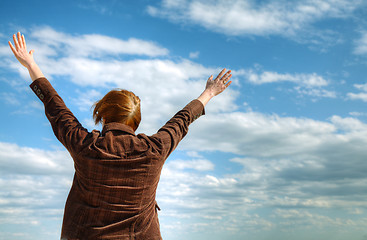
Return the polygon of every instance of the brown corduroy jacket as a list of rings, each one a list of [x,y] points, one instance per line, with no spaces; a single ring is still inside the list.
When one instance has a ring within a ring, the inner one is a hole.
[[[90,132],[81,125],[46,78],[39,78],[29,85],[44,104],[46,115],[50,122],[56,137],[68,150],[74,161],[75,173],[71,189],[65,205],[61,239],[134,239],[138,240],[161,239],[157,210],[158,206],[155,199],[157,187],[164,162],[188,131],[188,126],[196,119],[204,114],[204,107],[200,101],[194,100],[180,111],[152,136],[141,134],[135,135],[133,129],[126,125],[119,123],[110,123],[103,126],[102,132],[95,130]]]

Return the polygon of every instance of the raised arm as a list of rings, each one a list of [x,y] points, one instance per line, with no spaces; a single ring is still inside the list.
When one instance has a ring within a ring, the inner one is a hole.
[[[67,107],[62,99],[43,74],[33,58],[33,49],[28,53],[24,36],[19,33],[13,35],[14,45],[9,41],[9,45],[15,56],[21,64],[27,68],[32,79],[31,88],[43,103],[45,107],[45,113],[52,126],[54,133],[57,138],[66,148],[71,154],[77,154],[81,149],[84,140],[89,134],[87,129],[83,128],[77,119]]]
[[[205,113],[204,107],[208,103],[210,99],[224,91],[231,83],[230,80],[231,76],[231,71],[227,71],[224,68],[213,81],[213,76],[209,77],[207,82],[206,87],[202,94],[196,99],[192,101],[188,104],[180,111],[173,116],[157,133],[149,137],[154,144],[159,150],[165,160],[171,152],[176,148],[178,144],[187,133],[190,124]]]
[[[26,43],[24,35],[21,35],[19,31],[16,37],[16,34],[13,35],[14,47],[13,44],[9,41],[8,43],[12,51],[17,59],[22,65],[28,69],[30,76],[32,80],[33,81],[44,76],[42,72],[36,63],[33,57],[33,55],[34,49],[29,52],[27,50]]]
[[[230,70],[226,72],[226,71],[225,67],[218,75],[213,81],[213,76],[210,76],[208,80],[207,79],[206,87],[202,94],[197,98],[200,102],[201,101],[204,106],[209,102],[209,100],[221,93],[231,84],[231,81],[229,81],[232,76],[231,74],[231,70]]]

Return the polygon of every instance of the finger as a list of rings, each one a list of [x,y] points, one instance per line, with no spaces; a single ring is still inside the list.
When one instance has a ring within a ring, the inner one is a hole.
[[[14,33],[13,38],[15,48],[16,52],[19,48],[19,45],[15,34]]]
[[[208,79],[208,80],[212,80],[213,79],[213,75],[211,75]]]
[[[8,41],[8,43],[11,49],[14,54],[15,56],[16,54],[16,50],[10,41]]]
[[[227,78],[230,73],[231,75],[231,70],[229,70],[229,72],[228,70],[222,78],[225,79]]]
[[[225,76],[224,75],[222,79],[224,79],[223,82],[225,84],[229,81],[232,76],[232,75],[231,73],[228,77],[228,72]]]
[[[218,75],[216,78],[216,80],[219,79],[221,79],[222,76],[226,70],[226,68],[224,68]]]
[[[21,48],[23,48],[22,39],[20,32],[17,33],[17,34],[19,46]]]
[[[22,33],[22,43],[24,48],[26,49],[27,47],[26,48],[26,43],[24,35]]]
[[[230,70],[221,78],[221,82],[222,80],[224,84],[230,79],[228,78],[231,72]]]
[[[229,81],[226,85],[225,83],[225,88],[227,88],[230,84],[231,86],[232,81]]]

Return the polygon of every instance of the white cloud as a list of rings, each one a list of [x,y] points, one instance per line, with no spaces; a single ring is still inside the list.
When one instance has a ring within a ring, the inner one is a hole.
[[[286,73],[282,74],[274,72],[271,72],[265,71],[260,74],[250,69],[245,74],[250,82],[256,84],[261,84],[279,82],[291,82],[307,87],[321,87],[329,85],[327,80],[315,73],[307,74],[292,74]]]
[[[356,84],[353,86],[357,89],[361,90],[363,92],[357,93],[347,93],[347,98],[351,100],[361,100],[365,102],[367,102],[367,84]]]
[[[92,10],[102,15],[112,15],[113,11],[112,11],[115,7],[116,9],[116,3],[119,3],[117,2],[111,2],[112,6],[105,6],[107,5],[103,3],[103,1],[101,2],[93,0],[89,0],[85,1],[79,1],[77,2],[77,6],[83,9],[87,9]]]
[[[168,54],[168,50],[159,46],[155,43],[148,41],[132,38],[124,40],[97,34],[77,35],[72,35],[60,32],[57,31],[49,27],[43,27],[39,28],[34,28],[28,36],[37,41],[36,49],[40,49],[42,55],[49,56],[54,56],[60,52],[70,55],[71,54],[75,56],[86,57],[100,57],[108,55],[114,55],[114,56],[123,54],[136,55],[142,55],[154,57],[157,56],[163,56]],[[29,46],[28,42],[26,46]]]
[[[21,147],[15,144],[0,142],[0,170],[3,174],[7,173],[20,174],[37,174],[41,175],[62,174],[69,173],[73,171],[73,165],[70,157],[67,151],[49,151],[38,149],[31,148],[27,147]]]
[[[260,71],[256,69],[241,70],[239,73],[248,79],[248,83],[249,82],[256,85],[268,84],[273,83],[291,83],[297,85],[291,91],[295,90],[298,95],[305,95],[313,97],[322,98],[320,97],[329,98],[336,98],[337,95],[336,92],[324,89],[326,87],[330,84],[330,81],[319,75],[315,73],[306,74],[304,73],[296,73],[292,74],[288,73],[281,73],[266,71]]]
[[[349,112],[349,116],[350,115],[354,117],[367,116],[367,113],[365,112]]]
[[[188,137],[181,148],[193,150],[203,153],[207,151],[227,151],[244,157],[233,158],[231,162],[240,165],[235,172],[221,176],[190,171],[186,166],[191,164],[190,160],[186,163],[182,160],[172,160],[164,167],[158,192],[158,204],[175,219],[182,217],[181,224],[190,226],[194,223],[206,223],[197,228],[201,231],[214,231],[221,227],[225,228],[228,235],[245,229],[250,232],[255,229],[267,232],[273,230],[289,231],[294,227],[304,224],[312,228],[324,227],[329,229],[338,226],[349,226],[356,230],[367,227],[367,222],[360,220],[358,216],[346,218],[342,214],[349,214],[351,210],[367,207],[363,190],[367,185],[365,158],[367,152],[365,148],[367,141],[367,125],[356,119],[334,116],[327,122],[295,118],[284,118],[274,115],[265,115],[258,113],[234,113],[207,117],[195,123]],[[247,212],[262,212],[262,209],[272,209],[269,216],[263,213],[261,217]],[[332,217],[327,213],[337,211],[341,215]],[[199,213],[206,216],[205,220],[199,220]]]
[[[291,221],[286,221],[287,225],[289,225],[289,227],[296,226],[300,224],[311,224],[317,226],[319,226],[319,229],[327,228],[332,226],[333,227],[337,226],[341,227],[349,225],[355,225],[357,224],[363,226],[367,226],[366,222],[362,222],[358,223],[354,221],[347,219],[334,218],[327,216],[325,216],[319,213],[311,213],[310,211],[304,210],[291,210],[279,209],[274,213],[279,217],[285,219],[291,219]]]
[[[200,52],[198,51],[194,52],[190,52],[189,54],[189,58],[194,59],[198,58],[200,54]]]
[[[347,93],[348,98],[352,100],[361,100],[365,102],[367,102],[367,93]]]
[[[320,121],[304,118],[282,117],[275,114],[271,115],[267,115],[255,112],[241,113],[243,112],[234,112],[232,113],[209,115],[203,118],[192,126],[192,130],[190,134],[181,146],[186,149],[198,151],[198,146],[203,151],[207,150],[214,151],[219,149],[224,152],[229,152],[245,156],[266,157],[277,158],[283,156],[291,157],[312,155],[319,156],[319,151],[323,150],[328,151],[332,148],[337,148],[334,153],[338,152],[343,153],[337,159],[344,157],[346,153],[351,151],[357,147],[353,142],[367,141],[367,126],[355,118],[348,118],[332,117],[329,122]],[[363,151],[355,154],[363,155],[365,152]],[[346,126],[353,126],[353,129],[347,129]],[[339,131],[346,133],[340,136]],[[216,128],[216,132],[211,130]]]
[[[350,133],[355,132],[359,133],[357,134],[363,136],[363,134],[367,133],[367,125],[359,120],[351,117],[345,118],[343,118],[339,116],[332,116],[331,118],[331,122],[340,130],[346,131]]]
[[[45,150],[27,147],[22,147],[14,143],[0,142],[0,190],[0,225],[3,226],[15,225],[20,228],[26,227],[30,225],[38,225],[42,230],[44,226],[53,227],[55,224],[55,229],[59,229],[62,221],[63,209],[72,180],[73,172],[73,163],[67,151],[63,150]],[[13,236],[2,228],[1,235],[7,239],[13,239],[23,237],[31,239],[29,232],[25,231],[23,236]],[[51,233],[50,239],[59,237],[60,233],[56,230]],[[48,235],[47,231],[39,234],[43,236]]]
[[[3,56],[7,55],[11,55],[12,53],[9,46],[0,46],[0,55],[4,55]]]
[[[179,170],[189,169],[193,169],[199,171],[209,171],[214,169],[214,164],[208,160],[204,159],[196,159],[192,160],[177,160],[166,163],[172,168]]]
[[[367,53],[367,32],[362,32],[361,37],[361,38],[356,41],[355,42],[355,46],[354,53],[360,55],[366,55]]]
[[[0,92],[0,98],[5,102],[8,104],[13,105],[20,105],[20,102],[15,94],[15,93],[6,92],[2,92],[1,94]]]
[[[80,111],[91,111],[91,108],[95,102],[102,98],[103,96],[100,92],[94,89],[89,90],[84,92],[82,92],[79,90],[76,91],[78,96],[77,98],[71,100],[78,106]]]
[[[354,87],[363,91],[367,92],[367,83],[365,84],[355,84]]]
[[[184,150],[229,152],[243,157],[234,158],[230,161],[243,166],[234,173],[219,177],[210,175],[202,176],[189,172],[179,172],[167,164],[168,169],[162,177],[164,184],[184,184],[185,188],[184,194],[179,196],[189,199],[196,197],[206,199],[206,196],[222,196],[215,200],[207,202],[209,206],[216,206],[217,212],[224,206],[236,203],[241,211],[267,206],[272,206],[331,209],[336,208],[346,208],[366,206],[364,202],[355,199],[367,184],[365,158],[367,151],[364,147],[367,143],[367,125],[354,118],[342,118],[334,115],[328,122],[317,121],[310,119],[288,118],[251,112],[252,113],[233,113],[214,116],[208,116],[195,123],[186,139],[181,146]],[[170,189],[171,185],[167,185],[165,189]]]
[[[308,31],[313,24],[324,19],[333,18],[341,18],[348,17],[363,1],[330,0],[324,1],[319,0],[287,1],[268,1],[259,3],[255,1],[245,0],[235,0],[227,1],[223,0],[201,1],[183,0],[178,3],[174,1],[162,0],[159,6],[150,6],[146,9],[151,16],[166,18],[174,22],[196,24],[206,28],[212,31],[221,33],[232,36],[247,35],[267,36],[268,35],[279,35],[294,38],[301,32],[307,31],[309,36],[311,31]],[[328,31],[325,31],[324,34],[317,36],[321,40]]]
[[[313,97],[322,98],[335,98],[337,97],[337,93],[334,91],[330,91],[325,89],[317,88],[310,89],[308,88],[302,88],[298,86],[294,88],[299,95],[307,95]]]

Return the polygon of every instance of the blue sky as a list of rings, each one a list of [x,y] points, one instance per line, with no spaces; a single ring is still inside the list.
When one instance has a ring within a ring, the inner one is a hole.
[[[152,134],[174,114],[203,91],[207,77],[217,74],[223,67],[233,70],[233,85],[207,105],[205,116],[191,124],[189,134],[165,163],[156,198],[162,210],[159,215],[163,238],[167,240],[272,239],[309,239],[367,240],[367,103],[367,6],[364,1],[328,0],[272,1],[226,0],[98,1],[50,1],[35,1],[0,2],[0,113],[0,239],[59,239],[63,209],[73,176],[73,162],[69,155],[57,141],[45,116],[42,105],[29,87],[30,79],[26,70],[15,60],[7,44],[13,33],[20,31],[26,35],[28,49],[35,49],[34,56],[44,73],[79,120],[90,130],[102,127],[93,125],[90,106],[112,88],[124,88],[135,92],[142,100],[142,122],[137,131]]]

